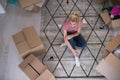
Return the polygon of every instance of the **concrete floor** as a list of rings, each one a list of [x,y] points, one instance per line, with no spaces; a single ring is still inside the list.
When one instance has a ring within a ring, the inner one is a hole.
[[[38,34],[40,33],[39,29],[40,31],[40,26],[41,16],[40,12],[38,13],[33,14],[33,13],[25,11],[19,6],[15,7],[7,7],[6,12],[6,14],[0,15],[0,26],[1,24],[0,29],[0,80],[29,80],[29,78],[22,72],[18,66],[18,64],[20,64],[22,60],[18,53],[18,52],[14,44],[12,39],[12,35],[21,30],[22,28],[32,25],[34,26],[38,33]]]
[[[22,59],[19,55],[19,54],[16,48],[11,36],[22,29],[23,28],[32,25],[34,26],[38,33],[39,34],[43,37],[44,36],[40,33],[43,28],[41,30],[41,24],[42,26],[44,25],[40,23],[44,22],[42,21],[43,17],[41,13],[41,11],[37,13],[34,13],[28,12],[24,10],[19,6],[15,7],[7,7],[6,12],[6,14],[0,15],[0,80],[29,80],[29,78],[22,72],[18,66],[21,63]],[[79,78],[75,77],[77,78],[56,78],[56,80],[107,80],[104,78]],[[62,58],[63,63],[65,64],[69,63],[74,64],[73,62],[73,58],[71,59],[72,54],[68,56],[68,52],[67,51],[67,56],[63,56],[66,58]],[[49,57],[50,53],[44,60],[45,66],[46,64],[52,73],[52,66],[49,66],[49,65],[51,61],[47,61],[47,60],[50,56]],[[61,65],[59,65],[54,75],[59,76],[64,74],[65,73],[61,72],[63,70],[59,70]],[[77,72],[76,70],[78,69],[75,69],[72,75],[76,75],[80,74],[83,75],[82,72]],[[111,35],[108,36],[114,36],[110,34],[114,33],[111,31],[110,31],[109,34]],[[69,72],[69,67],[68,69],[68,74]],[[98,73],[96,73],[100,75],[102,74]],[[43,57],[42,55],[40,58],[41,61],[41,57]],[[56,60],[53,62],[57,61],[57,57]],[[48,42],[43,42],[46,43]],[[62,50],[57,50],[60,51]],[[63,62],[66,61],[65,63]],[[108,40],[109,42],[109,39]],[[60,55],[61,57],[61,54]],[[69,57],[71,58],[68,58]],[[67,66],[66,67],[67,69]]]

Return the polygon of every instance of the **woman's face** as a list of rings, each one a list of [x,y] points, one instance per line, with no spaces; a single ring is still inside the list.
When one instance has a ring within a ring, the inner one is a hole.
[[[74,22],[70,21],[70,23],[73,27],[74,26],[78,23],[76,22]]]

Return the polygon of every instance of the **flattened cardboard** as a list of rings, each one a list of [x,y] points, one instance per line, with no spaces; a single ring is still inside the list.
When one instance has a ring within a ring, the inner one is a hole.
[[[112,65],[115,69],[119,70],[120,73],[120,59],[119,59],[112,53],[110,53],[105,59],[108,63]]]
[[[110,52],[114,51],[120,44],[120,35],[118,35],[115,37],[105,46],[106,50],[108,50]]]
[[[23,41],[25,41],[25,38],[23,32],[20,32],[16,33],[16,34],[12,36],[15,43],[17,44]]]
[[[37,58],[33,58],[35,59],[31,61],[30,64],[39,74],[41,74],[47,69]]]
[[[54,76],[52,75],[50,71],[46,70],[40,75],[42,76],[40,76],[35,80],[55,80]]]
[[[27,73],[27,75],[31,80],[35,80],[38,76],[39,78],[39,74],[35,72],[35,71],[31,66],[27,65],[23,70],[26,75]]]
[[[115,19],[117,20],[112,20],[111,23],[114,28],[120,27],[120,19]]]
[[[34,54],[35,56],[39,56],[39,55],[44,53],[45,52],[45,48],[43,44],[40,45],[30,50],[30,52]]]
[[[22,54],[23,53],[24,53],[29,50],[30,50],[30,49],[27,43],[25,42],[27,41],[24,41],[16,45],[18,50],[21,56]]]
[[[25,58],[23,62],[20,64],[19,65],[20,68],[23,69],[29,64],[27,63],[30,63],[34,58],[35,60],[35,56],[32,55],[34,54],[30,54],[29,56]]]
[[[30,63],[32,61],[36,58],[34,55],[30,54],[20,65],[19,63],[19,66],[28,77],[32,80],[35,80],[38,76],[39,78],[39,73],[37,72],[36,71],[32,66]],[[38,62],[37,64],[39,64]]]
[[[23,8],[27,7],[33,4],[40,2],[42,0],[20,0],[20,3]]]
[[[120,80],[120,72],[110,64],[105,60],[103,58],[102,60],[96,68],[98,72],[99,72],[105,76],[108,80]]]
[[[102,18],[106,25],[107,24],[111,21],[109,14],[107,12],[103,12],[100,14]]]
[[[33,48],[41,44],[41,41],[37,33],[33,27],[33,26],[25,28],[22,30],[25,36],[29,46],[31,47],[29,48]]]

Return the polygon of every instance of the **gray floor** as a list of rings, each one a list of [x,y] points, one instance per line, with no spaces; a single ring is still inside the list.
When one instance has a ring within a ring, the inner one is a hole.
[[[3,15],[0,15],[0,80],[29,80],[29,78],[22,72],[18,66],[18,64],[20,64],[22,60],[16,48],[11,36],[22,29],[23,28],[28,26],[33,25],[44,41],[44,43],[47,49],[48,49],[49,42],[46,39],[46,38],[42,32],[44,28],[44,24],[43,24],[45,19],[43,15],[43,13],[41,13],[41,11],[38,13],[33,13],[25,11],[19,6],[15,7],[7,7],[6,11],[7,13]],[[52,49],[47,52],[52,53],[50,54],[49,54],[45,57],[43,62],[44,62],[47,67],[48,65],[48,69],[52,72],[55,66],[58,61],[58,59],[54,53]],[[74,64],[74,60],[72,56],[72,55],[68,49],[67,48],[66,53],[62,59],[61,60],[64,65],[64,66],[66,69],[67,73],[70,73],[70,71],[72,68]],[[84,67],[87,72],[87,63],[90,64],[87,61],[92,59],[89,59],[90,56],[88,55],[89,53],[84,50],[86,54],[85,53],[81,59],[81,63]],[[77,78],[57,78],[57,80],[107,80],[104,78],[79,78],[75,77]],[[57,68],[54,73],[55,76],[64,76],[66,75],[62,69],[61,65],[60,63],[57,67]],[[64,50],[63,49],[65,48],[59,48],[61,43],[61,39],[59,42],[59,37],[57,41],[56,39],[56,43],[60,43],[59,45],[55,46],[53,46],[60,50],[57,50],[56,53],[62,53],[57,55],[59,56],[60,58],[62,54]],[[77,76],[82,75],[84,76],[84,73],[78,68],[76,66],[72,74],[73,76]],[[114,31],[110,30],[108,37],[105,44],[113,37],[113,32]],[[100,61],[106,54],[106,53],[104,49],[102,51],[103,53],[99,59]],[[54,61],[48,61],[48,58],[52,55],[55,57]],[[96,71],[92,73],[94,74],[92,75],[102,75]],[[97,52],[97,49],[94,49],[95,45],[92,50],[96,50]],[[45,56],[44,55],[40,57],[40,60],[42,59],[41,57]],[[84,28],[85,30],[88,28]],[[80,48],[78,51],[81,50]],[[60,25],[62,24],[60,23],[59,23]],[[53,34],[51,33],[50,33],[51,35]],[[99,23],[98,25],[100,26]],[[45,15],[47,15],[46,13]],[[52,29],[51,27],[50,29]],[[106,30],[105,28],[104,30]],[[98,31],[100,31],[99,29]],[[90,41],[91,43],[91,40]]]
[[[18,52],[14,44],[11,36],[22,29],[24,27],[31,26],[31,25],[35,26],[35,30],[36,29],[39,35],[40,31],[40,26],[41,16],[40,12],[38,13],[33,14],[33,13],[25,11],[19,6],[17,7],[7,7],[7,13],[3,15],[0,15],[0,80],[29,80],[25,74],[19,69],[18,64],[20,64],[22,60],[20,56],[19,57]]]

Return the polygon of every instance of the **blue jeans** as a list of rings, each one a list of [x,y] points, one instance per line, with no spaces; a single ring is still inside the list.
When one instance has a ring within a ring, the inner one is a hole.
[[[74,50],[75,48],[76,50],[75,46],[84,48],[85,46],[86,48],[87,44],[85,40],[81,34],[78,35],[78,36],[71,38],[73,39],[68,40]]]

